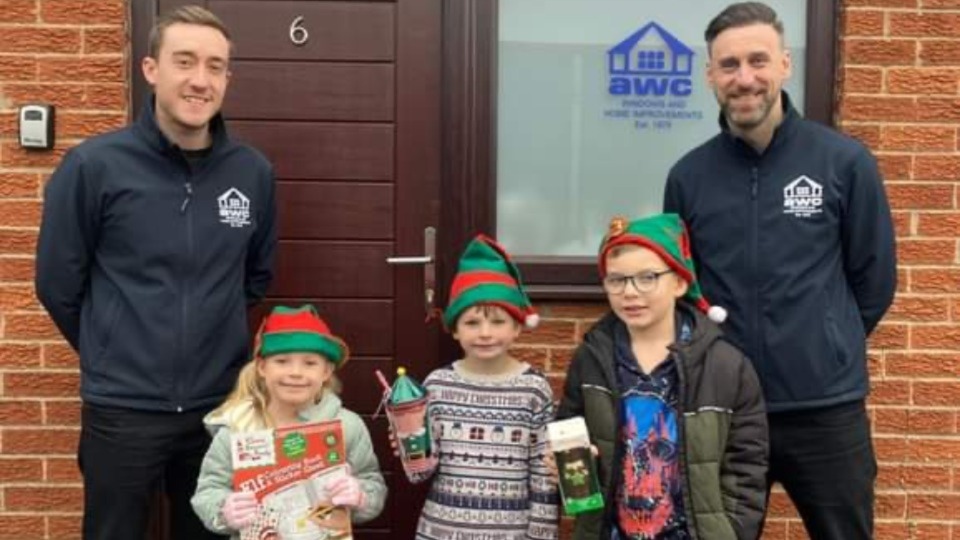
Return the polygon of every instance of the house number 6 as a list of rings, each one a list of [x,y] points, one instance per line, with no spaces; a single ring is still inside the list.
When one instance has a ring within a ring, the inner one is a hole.
[[[300,25],[303,23],[304,17],[302,16],[298,16],[292,21],[289,31],[289,36],[292,43],[297,46],[302,46],[309,40],[309,34],[306,28]]]

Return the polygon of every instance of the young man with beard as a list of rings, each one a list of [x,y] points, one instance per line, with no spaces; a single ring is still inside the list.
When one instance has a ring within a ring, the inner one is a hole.
[[[875,160],[860,142],[800,117],[782,86],[791,73],[791,58],[783,43],[783,28],[774,11],[762,3],[749,2],[730,5],[709,23],[705,35],[709,52],[707,78],[721,108],[721,133],[683,157],[668,174],[664,210],[678,213],[687,223],[704,293],[730,310],[725,334],[747,353],[759,375],[768,407],[771,451],[768,485],[780,481],[796,506],[812,539],[824,540],[872,539],[874,486],[877,469],[864,402],[869,390],[865,340],[891,304],[897,286],[894,235],[889,207]]]
[[[38,297],[70,345],[80,353],[82,410],[78,459],[84,482],[83,538],[127,540],[145,537],[150,497],[162,480],[170,501],[171,538],[188,540],[217,537],[206,531],[189,506],[202,460],[210,441],[201,418],[226,397],[248,355],[247,305],[263,297],[271,278],[276,239],[274,180],[271,166],[259,152],[228,138],[220,111],[229,78],[230,39],[222,21],[204,8],[184,6],[160,19],[151,34],[149,56],[142,61],[143,74],[155,91],[134,125],[86,141],[68,152],[46,187],[43,218],[37,251],[36,286]]]

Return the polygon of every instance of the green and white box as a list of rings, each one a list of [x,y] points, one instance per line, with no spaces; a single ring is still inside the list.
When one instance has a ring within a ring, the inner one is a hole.
[[[567,515],[574,515],[602,509],[604,504],[594,457],[592,453],[589,435],[584,419],[580,416],[547,424],[548,437],[556,462],[564,510]]]

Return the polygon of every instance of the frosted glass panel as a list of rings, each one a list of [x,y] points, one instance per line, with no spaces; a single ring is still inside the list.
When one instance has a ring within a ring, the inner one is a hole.
[[[503,0],[499,2],[498,130],[497,139],[497,238],[515,255],[594,255],[610,217],[617,214],[633,217],[660,211],[666,173],[680,156],[717,133],[719,108],[705,80],[706,47],[702,35],[710,19],[730,3],[726,0]],[[785,87],[798,107],[802,106],[805,56],[806,2],[793,0],[768,1],[784,22],[786,42],[793,57],[793,76]]]

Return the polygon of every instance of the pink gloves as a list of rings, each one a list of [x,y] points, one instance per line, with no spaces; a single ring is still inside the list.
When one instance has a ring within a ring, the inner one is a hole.
[[[236,530],[240,530],[252,523],[256,516],[258,504],[255,495],[251,492],[240,491],[231,493],[226,499],[221,510],[221,515],[226,525],[231,529]]]
[[[362,507],[366,501],[366,497],[365,493],[362,489],[359,481],[354,476],[344,476],[333,479],[326,486],[327,491],[331,497],[331,501],[334,505],[358,508]]]

